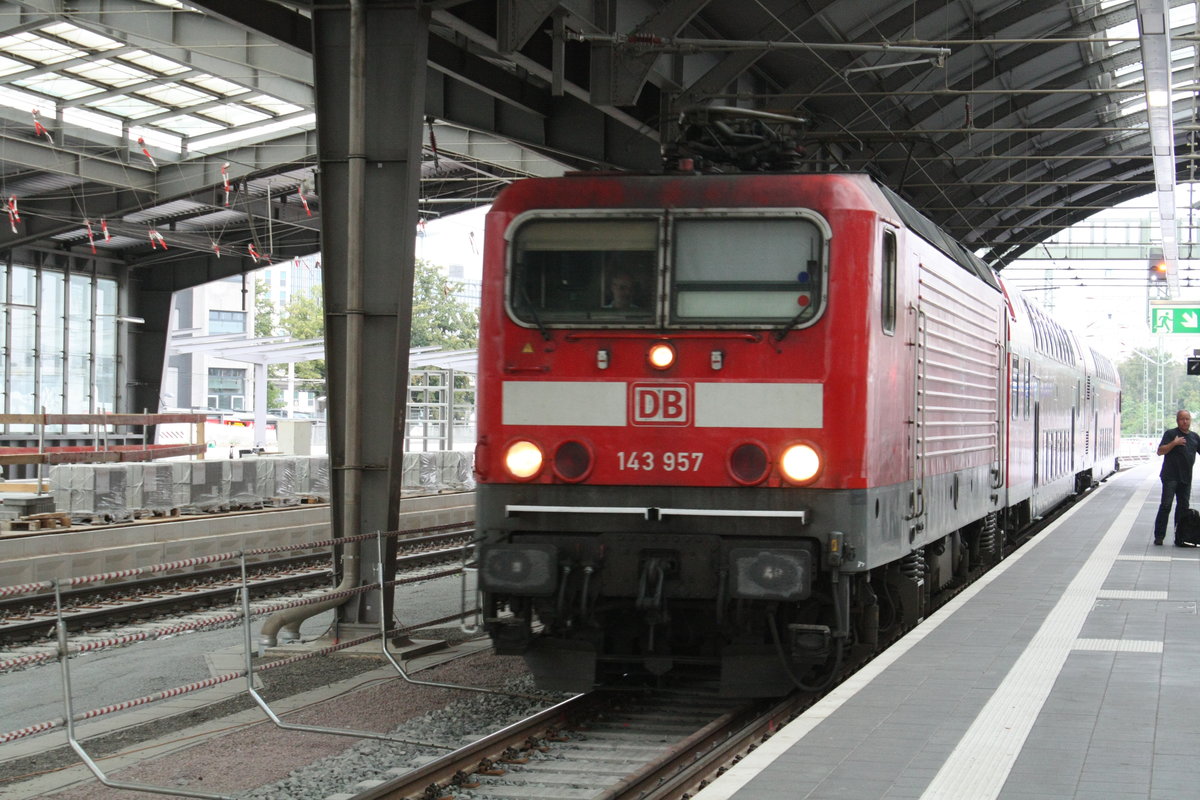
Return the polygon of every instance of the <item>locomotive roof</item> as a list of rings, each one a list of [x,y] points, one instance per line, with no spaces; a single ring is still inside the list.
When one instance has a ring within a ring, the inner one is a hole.
[[[984,261],[968,250],[892,190],[881,184],[877,185],[891,203],[907,227],[938,248],[968,271],[974,274],[999,292],[1000,286],[996,274]]]

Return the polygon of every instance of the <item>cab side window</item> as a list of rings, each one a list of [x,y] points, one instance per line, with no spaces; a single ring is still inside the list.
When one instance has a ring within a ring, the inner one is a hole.
[[[896,233],[891,230],[884,230],[881,247],[881,318],[883,333],[894,334],[896,323],[897,287],[897,252]]]

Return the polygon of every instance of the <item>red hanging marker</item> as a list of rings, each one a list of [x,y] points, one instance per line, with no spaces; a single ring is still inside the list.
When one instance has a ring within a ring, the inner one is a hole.
[[[108,229],[107,223],[105,218],[101,218],[101,230],[104,237],[104,240],[106,243],[111,241],[111,236]]]
[[[221,251],[219,243],[215,240],[211,240],[212,248],[216,255],[218,259],[221,257]]]
[[[37,109],[33,109],[32,112],[35,130],[35,134],[39,137],[45,137],[52,146],[54,144],[53,137],[43,124],[40,121],[40,113]]]
[[[154,167],[157,168],[157,164],[155,160],[151,155],[147,147],[143,137],[138,137],[137,142],[141,147],[141,151]]]
[[[14,234],[18,232],[17,224],[20,220],[19,212],[17,206],[17,199],[15,195],[11,195],[6,206],[6,211],[8,215],[11,229]]]
[[[221,170],[225,198],[224,199],[224,205],[228,207],[230,204],[231,187],[228,175],[228,171],[229,163],[227,162],[222,165]]]
[[[311,217],[312,215],[309,205],[302,191],[303,190],[298,189],[297,194],[308,217]]]
[[[96,254],[97,250],[95,245],[95,241],[93,227],[90,219],[85,219],[85,224],[89,243],[92,254]]]
[[[256,249],[254,244],[252,243],[248,245],[248,251],[252,258],[254,263],[258,263],[260,259],[260,256]]]
[[[156,229],[149,229],[148,234],[153,249],[158,249],[160,246],[165,252],[168,248],[163,236]]]

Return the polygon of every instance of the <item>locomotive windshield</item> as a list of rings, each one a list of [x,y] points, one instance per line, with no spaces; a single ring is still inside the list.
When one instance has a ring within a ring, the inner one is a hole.
[[[823,302],[825,237],[818,225],[798,212],[780,215],[674,212],[668,217],[647,214],[639,217],[585,216],[534,218],[518,224],[511,236],[510,309],[516,319],[535,326],[614,326],[807,325],[819,315]]]
[[[804,220],[749,218],[723,219],[678,219],[674,225],[675,241],[673,300],[673,321],[721,322],[726,321],[773,323],[793,320],[798,324],[814,316],[820,305],[820,262],[823,240],[816,226]]]
[[[657,303],[658,221],[650,219],[570,219],[533,221],[520,228],[514,244],[514,263],[511,304],[518,317],[536,323],[582,322],[592,321],[627,324],[631,321],[653,322]]]

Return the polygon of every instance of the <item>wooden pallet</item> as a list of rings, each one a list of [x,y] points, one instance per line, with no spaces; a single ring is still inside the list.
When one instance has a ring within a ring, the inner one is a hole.
[[[24,531],[63,528],[68,528],[72,526],[72,520],[70,514],[65,512],[47,512],[23,517],[8,522],[8,530],[17,531]]]
[[[132,512],[133,519],[167,518],[180,516],[180,509],[176,507],[165,509],[138,509]]]

